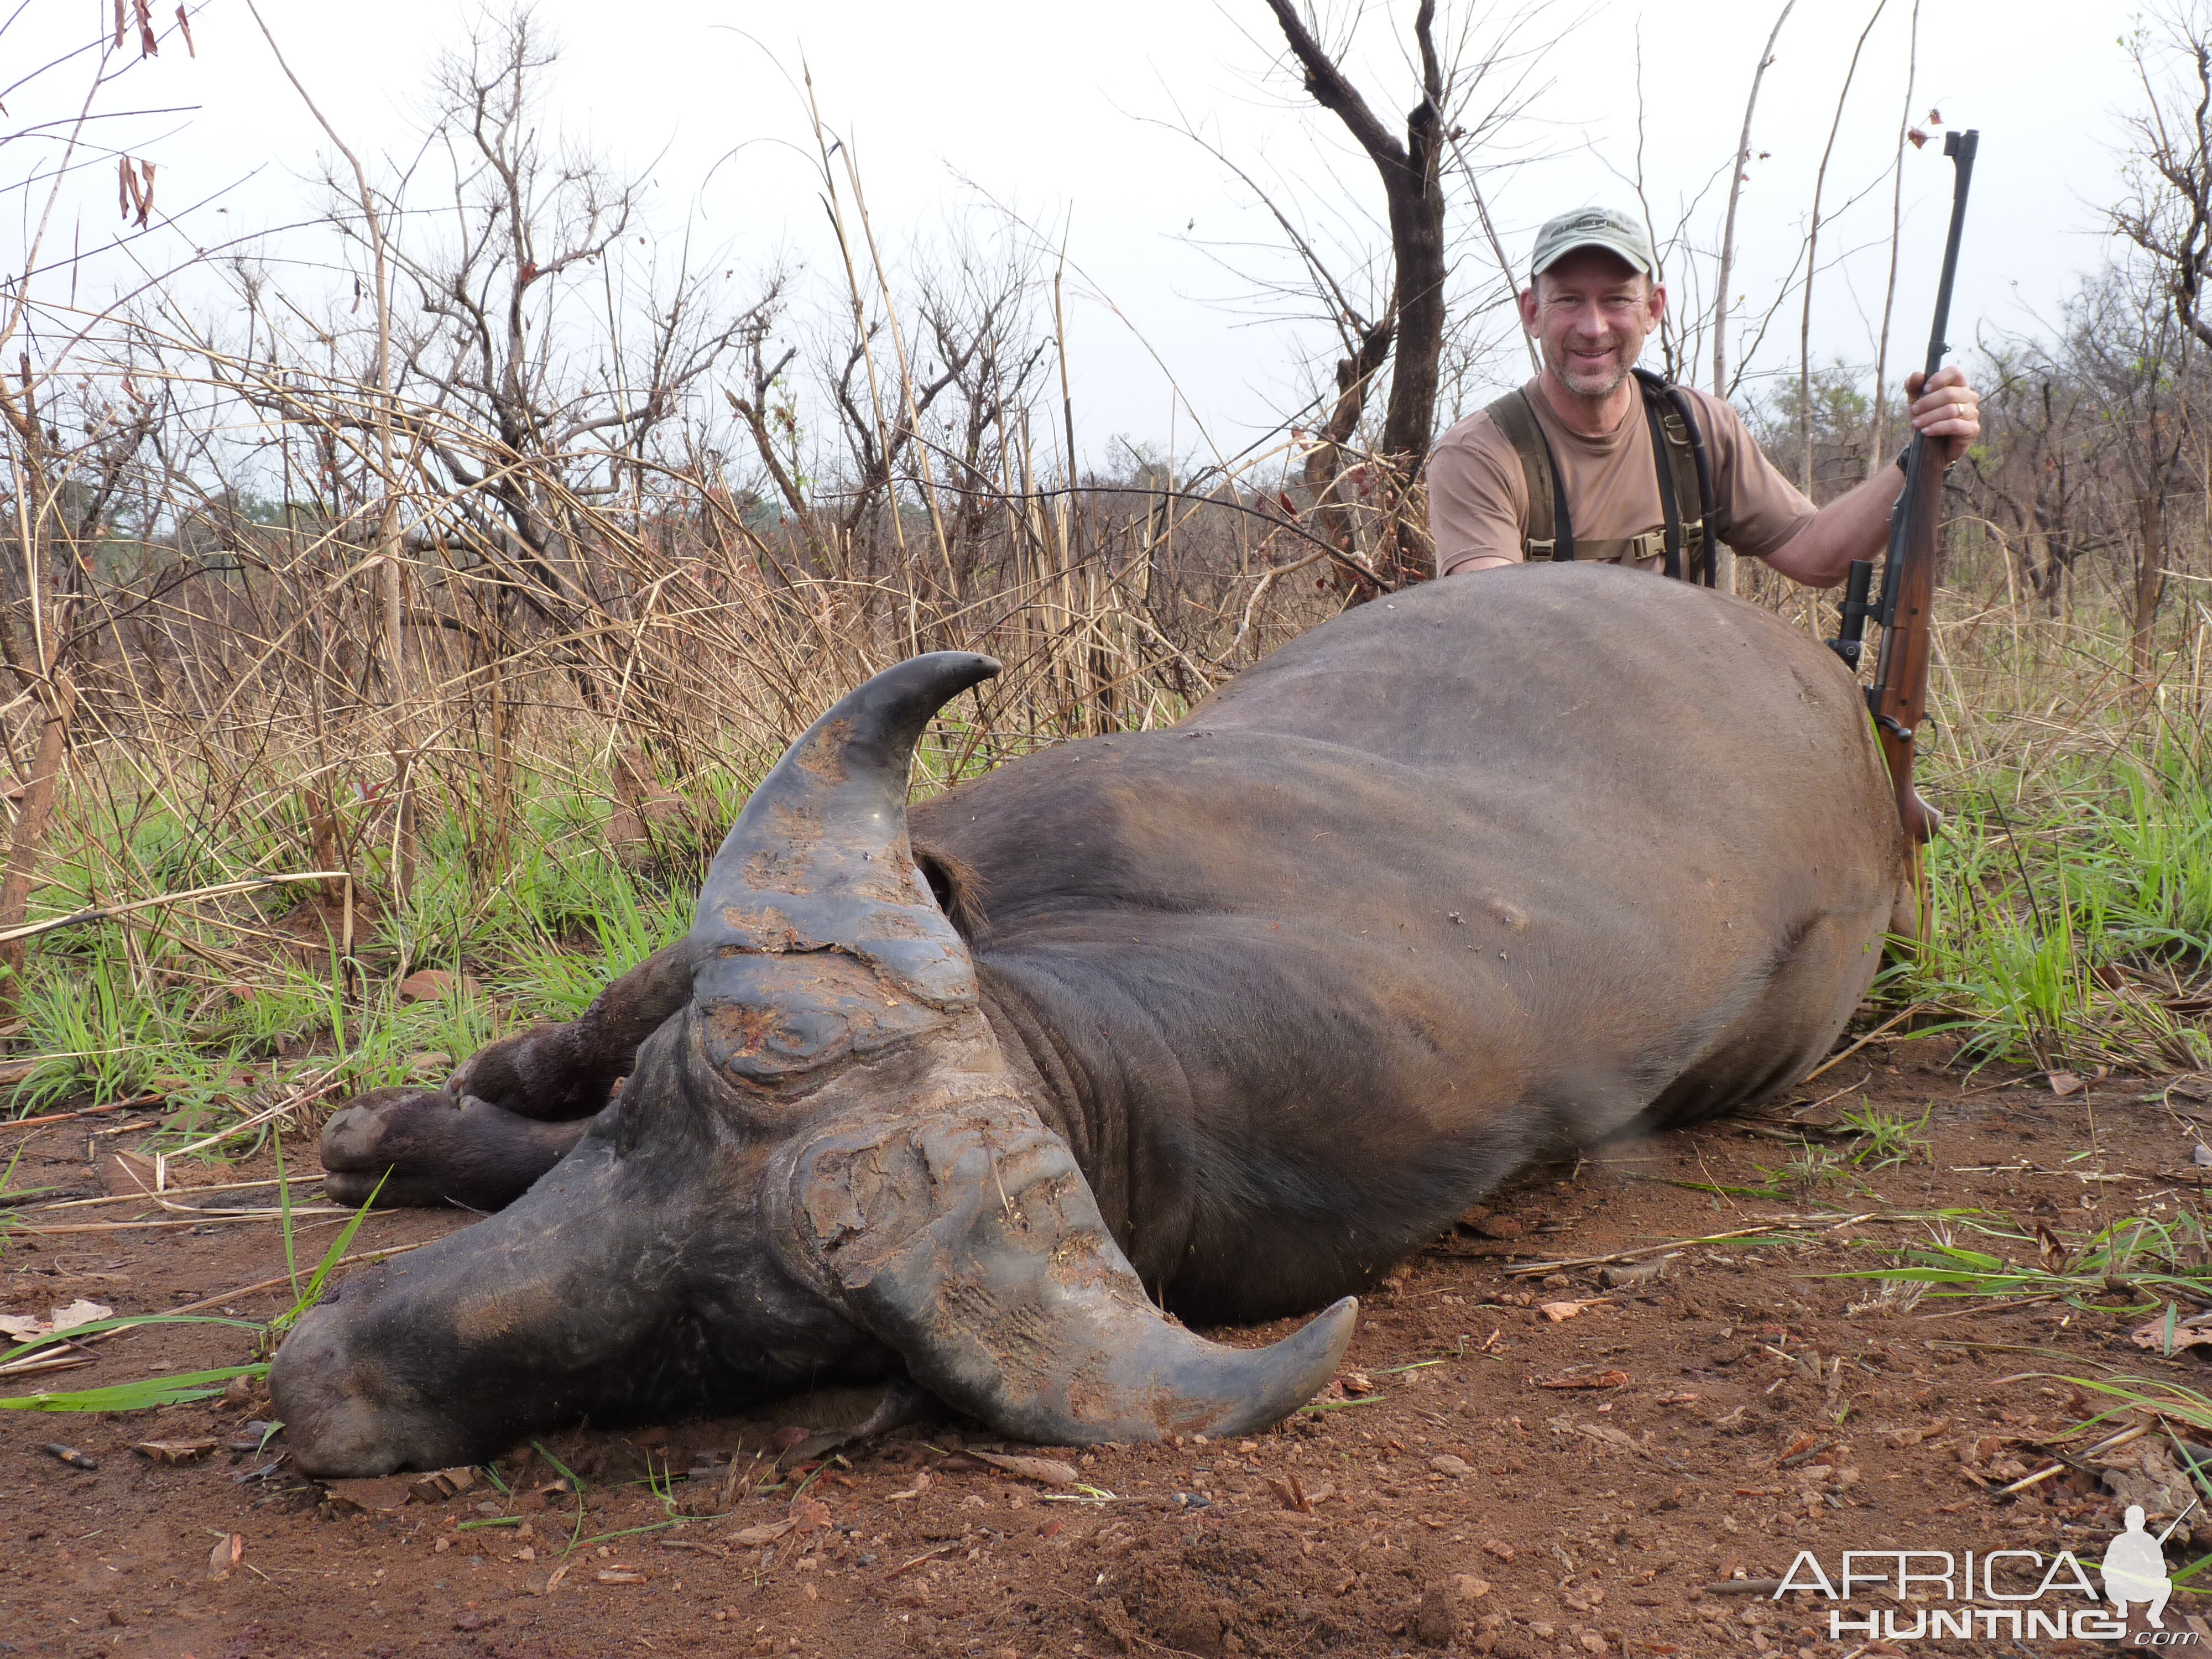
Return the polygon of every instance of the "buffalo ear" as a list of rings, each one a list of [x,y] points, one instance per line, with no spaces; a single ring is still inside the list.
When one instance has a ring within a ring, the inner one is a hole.
[[[1353,1334],[1358,1303],[1345,1297],[1291,1336],[1266,1348],[1245,1351],[1206,1341],[1171,1322],[1153,1304],[1109,1231],[1069,1148],[1020,1102],[997,1094],[917,1119],[852,1121],[799,1149],[791,1164],[789,1224],[774,1229],[780,1245],[797,1244],[803,1273],[830,1292],[854,1320],[903,1357],[912,1376],[950,1404],[1012,1437],[1052,1445],[1249,1432],[1274,1423],[1313,1397],[1333,1376]]]
[[[984,908],[985,887],[981,876],[971,865],[941,848],[919,843],[913,848],[915,860],[936,903],[964,940],[973,941],[990,930]]]

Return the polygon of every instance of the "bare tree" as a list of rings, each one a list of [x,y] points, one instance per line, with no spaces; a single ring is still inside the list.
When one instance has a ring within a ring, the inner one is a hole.
[[[468,426],[489,429],[508,453],[544,465],[482,470],[454,443],[445,422],[416,422],[409,447],[471,512],[493,507],[499,533],[489,541],[516,594],[550,622],[574,626],[580,605],[604,599],[597,570],[568,534],[564,499],[619,501],[654,458],[657,440],[725,356],[762,332],[780,306],[781,282],[734,311],[717,307],[705,276],[684,264],[666,280],[623,258],[625,243],[643,246],[643,188],[594,155],[548,145],[538,109],[539,80],[557,56],[527,10],[486,21],[438,70],[426,155],[441,159],[447,200],[434,207],[413,200],[411,176],[380,192],[383,223],[416,229],[371,244],[371,254],[387,253],[409,295],[410,314],[393,321],[404,387]],[[375,215],[349,210],[354,194],[332,180],[332,222],[363,242],[374,236]],[[603,332],[605,356],[568,351],[577,330]],[[617,286],[643,292],[617,319]]]
[[[2020,574],[2052,616],[2060,612],[2075,567],[2087,556],[2124,544],[2098,513],[2101,480],[2110,475],[2116,432],[2100,416],[2099,401],[2050,340],[2006,340],[1984,351],[1990,374],[1984,393],[1984,423],[1992,438],[1967,457],[1961,469],[1971,509],[1996,526]]]
[[[1823,193],[1843,115],[1866,41],[1887,1],[1878,0],[1856,41],[1839,90],[1830,132],[1817,170],[1806,246],[1800,340],[1799,410],[1801,422],[1801,488],[1809,495],[1813,487],[1812,392],[1809,353],[1814,279],[1818,273],[1818,246],[1822,222]]]
[[[1390,527],[1375,560],[1378,575],[1391,587],[1425,579],[1433,569],[1433,556],[1419,500],[1420,477],[1432,438],[1446,319],[1445,200],[1440,173],[1447,133],[1445,75],[1435,46],[1436,0],[1421,0],[1413,27],[1420,64],[1421,97],[1408,115],[1403,141],[1389,131],[1308,26],[1291,0],[1268,0],[1311,96],[1340,119],[1377,169],[1385,193],[1394,264],[1395,357],[1378,462],[1391,498]],[[1339,412],[1346,389],[1364,389],[1373,371],[1359,372],[1364,349],[1339,368]]]
[[[1925,142],[1925,134],[1917,134],[1911,126],[1911,113],[1917,87],[1917,66],[1920,0],[1914,0],[1909,28],[1907,74],[1893,165],[1893,194],[1890,252],[1881,322],[1878,337],[1874,401],[1874,433],[1868,460],[1869,476],[1883,463],[1887,441],[1888,356],[1900,255],[1902,198],[1905,159],[1908,142],[1917,147]]]
[[[2140,487],[2137,566],[2131,652],[2136,675],[2146,674],[2166,572],[2166,501],[2189,419],[2188,380],[2195,344],[2212,346],[2212,321],[2203,314],[2205,283],[2212,264],[2212,21],[2200,3],[2170,7],[2129,42],[2146,101],[2124,124],[2133,143],[2128,161],[2132,189],[2111,214],[2112,227],[2148,257],[2156,302],[2143,295],[2129,313],[2130,336],[2178,381],[2169,407],[2134,411],[2146,422],[2129,447]],[[2167,319],[2183,331],[2182,340],[2167,340]]]
[[[2140,29],[2129,43],[2145,97],[2145,108],[2124,120],[2132,144],[2127,164],[2132,189],[2110,215],[2113,228],[2152,257],[2182,324],[2201,342],[2212,346],[2212,322],[2203,313],[2204,286],[2212,265],[2212,23],[2198,6],[2160,14],[2157,27]]]
[[[94,122],[112,123],[124,112],[100,106],[112,84],[160,50],[163,36],[143,6],[133,33],[118,3],[111,39],[105,30],[15,76],[6,92],[20,102],[26,88],[83,69],[82,94],[69,98],[75,110],[52,124],[32,120],[0,134],[0,195],[19,195],[26,234],[20,266],[0,288],[0,432],[8,466],[0,481],[0,507],[15,551],[0,592],[0,654],[15,692],[0,715],[27,706],[37,738],[21,778],[0,888],[0,931],[22,923],[47,836],[77,714],[83,664],[99,634],[84,625],[87,612],[100,608],[89,556],[118,509],[118,493],[167,410],[163,395],[136,389],[116,404],[91,392],[70,356],[82,340],[74,319],[40,338],[34,293],[67,277],[72,301],[81,248],[66,258],[49,258],[50,234],[75,177],[112,153],[88,137]],[[115,152],[125,234],[147,227],[154,214],[155,161]],[[25,957],[21,940],[0,942],[0,1008],[14,1008]],[[0,21],[0,46],[26,17],[20,9]],[[190,37],[182,8],[169,40]]]
[[[1731,389],[1727,366],[1727,319],[1730,309],[1729,289],[1733,269],[1740,195],[1752,156],[1750,133],[1764,75],[1775,60],[1774,47],[1796,0],[1785,0],[1759,58],[1747,99],[1743,125],[1734,160],[1717,264],[1714,304],[1712,391],[1715,397],[1726,398]]]

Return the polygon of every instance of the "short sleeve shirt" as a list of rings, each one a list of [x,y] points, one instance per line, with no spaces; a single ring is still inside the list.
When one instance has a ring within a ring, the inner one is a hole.
[[[1425,471],[1438,575],[1448,575],[1470,560],[1488,556],[1522,561],[1529,506],[1526,478],[1514,447],[1486,412],[1478,412],[1450,428],[1434,447]],[[1649,423],[1638,396],[1614,432],[1600,438],[1583,437],[1565,428],[1534,380],[1524,388],[1555,459],[1576,540],[1626,540],[1663,527],[1664,518]],[[1728,544],[1740,555],[1762,558],[1791,540],[1817,513],[1814,504],[1773,467],[1728,403],[1686,386],[1705,442],[1717,512]],[[1642,568],[1656,571],[1662,560],[1641,561]]]

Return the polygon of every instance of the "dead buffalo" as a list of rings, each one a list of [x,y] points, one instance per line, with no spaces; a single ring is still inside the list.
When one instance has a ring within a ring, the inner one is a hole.
[[[932,714],[997,665],[962,653],[922,656],[879,674],[819,719],[756,790],[710,868],[690,937],[613,984],[585,1016],[485,1049],[444,1093],[385,1091],[335,1115],[324,1144],[334,1194],[356,1199],[388,1170],[387,1197],[509,1208],[445,1240],[358,1275],[298,1324],[271,1377],[298,1463],[315,1474],[366,1474],[478,1459],[547,1426],[714,1413],[812,1383],[906,1376],[1003,1434],[1060,1444],[1249,1431],[1280,1418],[1327,1382],[1350,1337],[1357,1291],[1532,1158],[1728,1111],[1790,1084],[1826,1053],[1867,987],[1907,878],[1892,794],[1852,680],[1822,647],[1757,607],[1608,567],[1575,564],[1446,580],[1346,614],[1288,644],[1168,729],[1063,744],[927,801],[906,811],[910,755]],[[1296,1335],[1255,1351],[1206,1342],[1176,1324],[1254,1322],[1327,1306]]]

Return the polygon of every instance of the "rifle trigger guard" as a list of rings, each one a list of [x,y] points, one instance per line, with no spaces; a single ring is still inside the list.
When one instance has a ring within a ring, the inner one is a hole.
[[[1873,717],[1876,726],[1901,742],[1910,743],[1914,741],[1914,732],[1905,726],[1893,717],[1875,713]]]

